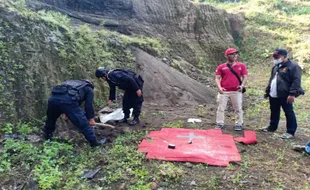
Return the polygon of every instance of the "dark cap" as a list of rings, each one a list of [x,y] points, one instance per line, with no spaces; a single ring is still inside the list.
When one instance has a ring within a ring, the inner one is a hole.
[[[280,55],[287,56],[288,53],[287,50],[279,48],[278,48],[274,51],[273,56],[273,58],[278,59]]]

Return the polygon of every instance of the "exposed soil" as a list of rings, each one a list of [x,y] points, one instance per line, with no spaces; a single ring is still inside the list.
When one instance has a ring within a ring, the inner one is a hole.
[[[285,130],[285,122],[281,122],[279,129],[275,134],[270,133],[257,132],[258,145],[245,145],[237,143],[236,144],[242,157],[242,162],[234,163],[228,167],[220,167],[208,166],[204,164],[176,163],[185,173],[180,183],[174,185],[163,182],[158,182],[159,187],[163,189],[274,189],[278,188],[287,189],[304,189],[308,186],[305,185],[309,180],[310,169],[309,168],[310,161],[309,156],[296,152],[292,150],[292,144],[305,144],[309,138],[304,134],[298,133],[294,140],[283,141],[279,137]],[[145,130],[159,130],[164,123],[176,121],[180,120],[184,121],[184,128],[192,128],[194,127],[186,122],[188,118],[201,118],[203,123],[196,125],[196,128],[203,129],[210,129],[214,128],[215,124],[216,104],[212,104],[204,106],[205,114],[201,117],[198,106],[178,107],[162,107],[151,105],[144,105],[144,112],[142,122],[139,126],[131,127],[124,125],[117,125],[117,130],[95,130],[99,136],[104,135],[116,136],[124,131]],[[235,137],[242,136],[243,132],[235,132],[233,129],[233,121],[230,121],[233,116],[233,112],[229,112],[226,118],[227,124],[222,133],[232,134]],[[251,126],[257,125],[254,121],[245,120],[245,130],[257,130]],[[159,162],[152,160],[144,162],[147,167],[152,162]],[[195,185],[191,185],[191,181],[195,181]],[[212,178],[216,176],[216,180]]]
[[[237,163],[232,163],[227,167],[221,167],[209,166],[205,164],[174,162],[175,165],[183,170],[183,175],[181,179],[178,183],[169,183],[162,181],[156,181],[157,188],[166,189],[251,189],[308,189],[310,171],[309,166],[310,160],[308,155],[296,152],[292,150],[292,144],[299,144],[303,145],[309,140],[307,135],[301,126],[294,140],[283,141],[279,137],[285,130],[285,121],[281,120],[279,129],[275,134],[256,131],[258,143],[254,145],[245,145],[235,142],[242,157],[242,161]],[[143,131],[160,130],[165,123],[183,121],[183,128],[213,129],[215,125],[216,107],[216,103],[214,100],[211,104],[194,106],[161,106],[151,105],[146,103],[143,107],[143,112],[141,115],[141,124],[130,128],[127,124],[109,123],[116,126],[116,129],[96,127],[95,131],[99,139],[104,138],[108,138],[111,143],[104,148],[108,150],[110,145],[112,146],[115,138],[126,133],[136,131]],[[57,136],[62,140],[78,145],[86,143],[84,137],[71,127],[62,126],[61,120],[55,134]],[[233,112],[228,108],[226,120],[227,124],[222,133],[231,134],[235,137],[243,136],[243,132],[235,132],[233,129]],[[257,130],[257,120],[248,120],[245,118],[244,130]],[[154,165],[163,162],[155,160],[145,160],[144,166],[152,171]],[[111,189],[117,189],[124,184],[130,184],[134,183],[129,179],[118,183],[111,184]],[[202,122],[196,125],[187,123],[187,118],[200,118]],[[102,162],[102,169],[91,183],[96,183],[103,174],[104,170],[104,159]],[[259,116],[258,120],[263,120],[262,125],[267,124],[266,116]],[[142,139],[135,139],[133,143],[139,144]]]

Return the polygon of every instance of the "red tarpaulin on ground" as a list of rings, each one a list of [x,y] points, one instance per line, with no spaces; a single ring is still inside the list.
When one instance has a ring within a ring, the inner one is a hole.
[[[155,159],[171,161],[197,162],[206,163],[210,165],[223,166],[227,166],[230,162],[234,162],[241,161],[240,155],[236,146],[232,135],[222,134],[221,130],[214,129],[206,130],[185,129],[173,128],[162,128],[161,131],[156,131],[150,132],[146,139],[143,140],[139,146],[138,152],[147,153],[147,158],[151,159]],[[175,149],[168,148],[169,143],[175,145]]]
[[[257,142],[256,134],[255,131],[244,131],[244,137],[242,137],[234,138],[235,141],[246,144],[256,144]]]

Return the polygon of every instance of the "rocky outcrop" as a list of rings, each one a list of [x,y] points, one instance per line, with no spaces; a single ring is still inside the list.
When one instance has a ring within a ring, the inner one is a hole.
[[[214,92],[204,84],[199,83],[193,79],[200,80],[202,73],[195,66],[202,66],[210,70],[222,60],[224,49],[233,45],[233,39],[231,35],[231,25],[226,12],[207,5],[197,5],[185,0],[100,0],[89,1],[83,0],[45,0],[40,1],[29,0],[31,7],[37,9],[56,9],[73,17],[83,21],[97,24],[102,22],[105,27],[127,34],[122,35],[104,30],[92,30],[86,26],[70,27],[68,19],[61,15],[42,11],[36,14],[24,8],[22,3],[13,5],[10,1],[0,0],[0,93],[0,123],[8,121],[25,120],[44,117],[48,98],[52,87],[67,79],[81,79],[86,78],[95,80],[95,102],[96,106],[104,104],[108,91],[105,85],[94,78],[94,70],[99,66],[104,65],[110,68],[129,68],[134,69],[137,64],[141,73],[145,78],[145,87],[144,91],[147,103],[163,105],[184,105],[209,103],[214,97]],[[153,40],[148,40],[145,36],[158,37],[168,44],[172,50],[169,56],[173,58],[172,62],[166,59],[162,62],[155,56],[168,55],[161,53],[166,50]],[[178,66],[180,73],[167,65],[174,64]],[[133,46],[142,48],[145,52],[136,48],[132,53],[129,48]],[[209,73],[202,81],[208,82]],[[132,37],[138,35],[144,36],[143,38]],[[181,74],[182,71],[193,78]]]
[[[160,38],[167,42],[172,50],[172,57],[177,56],[181,57],[188,62],[196,66],[200,64],[208,65],[209,69],[213,70],[215,66],[224,59],[223,53],[227,47],[234,46],[232,35],[233,33],[228,15],[225,11],[206,4],[195,4],[187,0],[95,0],[91,1],[85,0],[29,0],[29,4],[35,9],[52,9],[60,11],[85,22],[96,24],[101,24],[110,29],[115,30],[128,35],[132,34],[143,35]]]
[[[214,92],[200,83],[176,70],[149,54],[138,48],[140,43],[142,49],[159,54],[152,50],[153,43],[146,44],[147,38],[132,38],[107,31],[92,31],[87,27],[72,28],[65,24],[66,19],[60,15],[53,15],[45,12],[35,13],[20,7],[9,6],[8,4],[0,4],[0,65],[1,69],[0,76],[0,123],[9,121],[26,120],[33,118],[39,119],[44,117],[48,98],[52,87],[68,79],[92,79],[95,83],[95,103],[98,107],[103,105],[107,97],[108,89],[105,83],[101,82],[95,78],[94,71],[99,66],[104,65],[111,69],[118,68],[134,69],[138,66],[137,71],[145,77],[145,92],[146,103],[161,105],[191,105],[204,103],[214,96]],[[131,53],[130,49],[134,46],[135,50]]]
[[[34,117],[40,115],[45,112],[46,105],[49,92],[49,87],[57,83],[57,80],[61,80],[65,78],[65,74],[59,74],[62,65],[54,45],[53,39],[57,38],[47,25],[41,22],[31,21],[24,17],[13,11],[9,12],[7,7],[0,5],[0,65],[1,69],[0,78],[1,82],[0,91],[0,122],[8,119],[13,120],[17,118],[21,119]]]
[[[138,72],[142,75],[145,81],[144,94],[145,99],[147,103],[151,105],[170,106],[177,106],[175,105],[183,106],[188,105],[186,106],[201,104],[205,104],[210,103],[215,101],[215,91],[211,88],[204,85],[186,75],[185,75],[162,62],[155,57],[137,48],[133,48],[133,52],[136,58],[136,62],[139,68]]]
[[[233,37],[236,42],[240,42],[242,39],[243,34],[242,33],[245,26],[245,18],[243,14],[239,13],[237,14],[230,14],[229,16],[229,20],[231,24],[232,34]]]
[[[85,27],[77,28],[72,30],[63,24],[55,25],[56,21],[52,22],[48,22],[43,19],[39,15],[19,7],[10,6],[1,2],[0,5],[0,65],[1,69],[0,74],[0,124],[5,121],[28,120],[34,118],[39,119],[45,116],[48,98],[52,87],[68,79],[91,79],[95,82],[96,90],[96,102],[99,104],[105,101],[107,90],[100,81],[95,78],[94,73],[95,69],[100,65],[104,65],[112,67],[127,67],[133,66],[133,60],[126,47],[116,35],[108,37],[106,32],[92,32],[89,28]],[[44,15],[48,19],[56,19],[51,15]]]

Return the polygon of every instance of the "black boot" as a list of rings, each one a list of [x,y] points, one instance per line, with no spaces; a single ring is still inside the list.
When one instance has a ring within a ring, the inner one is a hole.
[[[44,123],[44,125],[40,127],[43,134],[44,139],[47,140],[52,140],[53,135],[52,132],[47,132],[46,130],[46,126]]]
[[[51,134],[45,133],[44,134],[44,139],[47,140],[52,140],[53,135],[50,133]]]
[[[125,116],[125,117],[118,122],[123,123],[128,123],[128,118],[130,118]]]
[[[130,122],[129,123],[130,126],[132,126],[136,125],[140,123],[139,117],[134,117],[134,119]]]
[[[92,142],[90,146],[93,147],[102,146],[108,143],[108,140],[105,138],[99,141],[95,141],[93,144]]]

